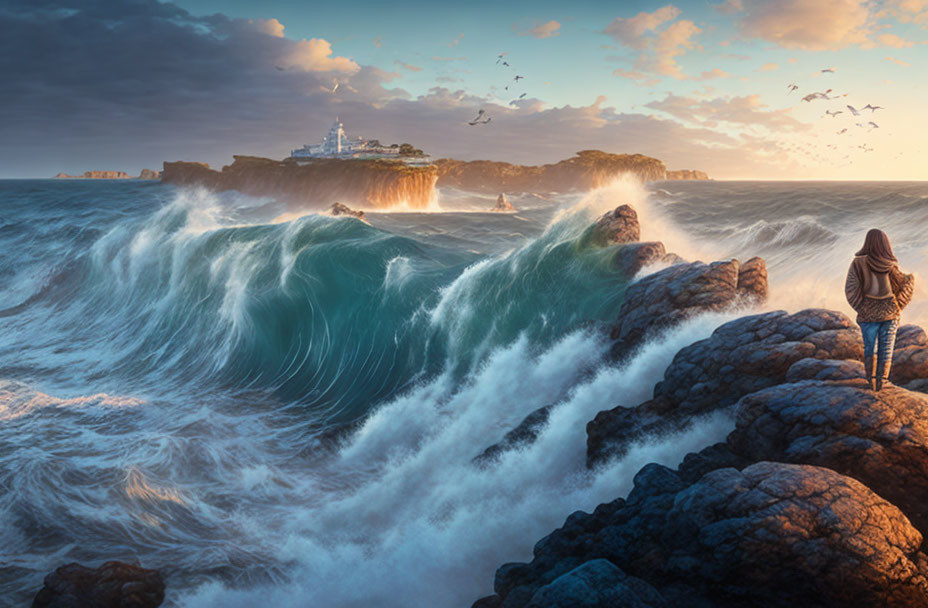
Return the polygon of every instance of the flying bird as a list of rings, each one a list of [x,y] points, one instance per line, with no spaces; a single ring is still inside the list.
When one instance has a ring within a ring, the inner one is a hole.
[[[510,64],[507,62],[503,61],[502,64],[503,66],[510,67]]]
[[[499,53],[498,58],[496,64],[499,64],[502,60],[503,57],[508,54],[508,52],[504,52],[500,54]]]
[[[879,109],[886,109],[880,106],[873,106],[870,104],[868,104],[861,109],[863,110],[869,109],[872,113]]]
[[[847,105],[848,110],[852,113],[853,116],[858,116],[860,115],[859,111],[852,106],[851,105]]]
[[[484,124],[489,123],[491,119],[484,109],[480,109],[476,117],[471,121],[467,123],[472,126],[479,124]]]
[[[331,91],[332,94],[335,94],[339,86],[339,84],[336,79],[336,81],[334,81],[334,85]]]
[[[823,74],[826,73],[835,73],[836,69],[837,68],[827,68],[822,70],[819,72]]]
[[[525,97],[527,93],[522,93],[519,97],[518,99],[521,99]]]
[[[799,88],[798,85],[794,84],[790,84],[789,86],[788,84],[788,94],[798,89]]]
[[[836,134],[840,135],[845,133],[846,131],[847,133],[847,128],[844,128],[842,129],[836,133]]]
[[[279,71],[284,71],[287,69],[285,68],[280,66],[276,66],[275,64],[275,68]]]
[[[839,114],[843,113],[843,111],[834,111],[826,110],[826,112],[825,113],[833,118]]]
[[[872,121],[869,121],[868,124],[870,126],[873,128],[879,128],[879,125]]]
[[[516,82],[517,82],[522,79],[524,79],[524,76],[518,75],[516,75],[513,80]]]

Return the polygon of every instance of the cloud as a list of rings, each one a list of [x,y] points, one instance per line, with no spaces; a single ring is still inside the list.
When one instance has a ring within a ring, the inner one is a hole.
[[[689,97],[668,94],[664,99],[650,102],[644,107],[661,111],[687,122],[694,123],[715,128],[720,122],[743,127],[762,127],[772,132],[799,132],[808,130],[810,126],[792,117],[790,109],[770,110],[761,101],[759,95],[722,97],[706,100],[701,100]]]
[[[284,25],[275,18],[266,20],[262,19],[249,20],[249,23],[254,25],[257,30],[267,35],[283,38],[284,36]]]
[[[743,11],[744,9],[743,0],[726,0],[719,4],[711,5],[713,9],[724,14],[731,14]]]
[[[604,33],[628,47],[640,51],[635,66],[637,72],[646,72],[678,79],[688,78],[677,63],[677,58],[697,46],[692,38],[703,30],[690,20],[676,20],[682,12],[674,5],[667,5],[656,10],[652,13],[642,12],[631,18],[616,18],[605,28]]]
[[[537,39],[543,39],[557,36],[560,32],[561,24],[557,21],[551,20],[544,23],[539,23],[528,29],[523,31],[519,31],[517,24],[513,24],[512,29],[521,36],[531,36]]]
[[[744,0],[744,15],[740,23],[741,32],[747,36],[760,38],[786,48],[816,51],[839,49],[855,45],[873,45],[869,38],[872,27],[867,1],[861,0],[816,0],[812,2],[805,0]]]
[[[891,56],[887,56],[883,60],[891,62],[903,67],[907,68],[911,66],[911,64],[907,62],[897,58]]]
[[[760,66],[756,71],[762,72],[775,71],[779,69],[779,65],[777,63],[769,62]]]
[[[353,73],[359,70],[360,66],[351,59],[344,57],[333,56],[331,43],[321,38],[313,38],[308,40],[304,39],[296,42],[287,55],[280,62],[283,67],[288,67],[310,72],[342,72]]]
[[[896,48],[908,48],[914,46],[914,42],[906,40],[894,34],[888,33],[878,35],[877,40],[881,45]]]
[[[677,18],[680,14],[680,9],[672,5],[666,5],[651,13],[642,12],[632,18],[616,18],[605,28],[604,33],[610,36],[616,41],[632,48],[643,49],[648,46],[649,40],[645,37],[649,32],[653,32],[663,24]]]
[[[620,68],[618,68],[613,71],[613,75],[631,80],[641,86],[652,86],[660,82],[659,79],[651,75],[635,70],[627,70]]]
[[[421,67],[406,63],[399,60],[394,60],[394,64],[413,72],[421,72],[423,68]]]
[[[712,80],[716,79],[727,78],[732,75],[719,68],[714,68],[714,69],[707,71],[702,72],[698,79],[699,80]]]
[[[444,62],[462,61],[466,61],[468,57],[459,56],[461,57],[452,57],[432,56],[430,60]]]

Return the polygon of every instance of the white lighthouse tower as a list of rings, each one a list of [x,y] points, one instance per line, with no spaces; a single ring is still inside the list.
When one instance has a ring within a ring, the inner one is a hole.
[[[344,152],[348,152],[350,145],[344,130],[343,125],[337,116],[323,141],[323,153],[327,156],[340,156]]]

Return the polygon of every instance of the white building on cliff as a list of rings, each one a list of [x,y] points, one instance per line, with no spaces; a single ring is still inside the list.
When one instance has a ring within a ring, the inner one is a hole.
[[[359,137],[353,140],[349,138],[345,132],[342,122],[337,118],[320,144],[307,144],[300,148],[291,151],[290,158],[298,160],[307,160],[319,158],[393,159],[401,160],[411,164],[420,164],[430,162],[428,156],[406,144],[402,146],[395,144],[388,146],[381,145],[378,140],[365,140]]]

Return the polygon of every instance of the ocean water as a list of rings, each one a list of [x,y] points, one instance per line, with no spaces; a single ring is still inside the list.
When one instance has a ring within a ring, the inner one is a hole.
[[[137,559],[167,575],[169,606],[243,606],[271,601],[280,606],[462,606],[492,591],[493,572],[502,562],[530,559],[532,545],[576,509],[590,509],[629,491],[633,474],[648,461],[675,465],[685,453],[724,438],[733,423],[723,416],[708,418],[682,435],[640,444],[622,459],[592,472],[585,470],[585,424],[600,410],[645,401],[676,351],[745,311],[701,316],[658,336],[621,367],[608,362],[600,325],[615,317],[628,281],[612,269],[613,250],[583,247],[578,237],[599,214],[624,202],[637,207],[645,240],[659,240],[688,259],[765,256],[771,276],[771,308],[831,307],[849,312],[843,300],[843,274],[869,227],[887,230],[904,269],[917,275],[916,298],[904,321],[928,324],[922,276],[928,268],[928,183],[665,182],[646,186],[624,177],[601,191],[553,198],[513,196],[518,214],[486,214],[493,198],[444,190],[433,213],[370,212],[369,222],[292,212],[273,201],[144,182],[0,181],[0,599],[14,606],[29,602],[46,574],[62,563]],[[495,467],[477,468],[470,461],[536,408],[555,403],[550,421],[533,446],[505,454]]]

